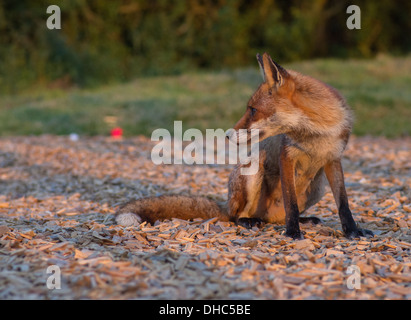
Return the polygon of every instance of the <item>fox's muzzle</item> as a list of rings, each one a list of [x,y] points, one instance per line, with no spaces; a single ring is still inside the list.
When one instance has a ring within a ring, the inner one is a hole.
[[[264,130],[254,129],[249,130],[245,129],[234,130],[236,129],[231,128],[225,132],[226,136],[227,139],[231,142],[238,145],[242,144],[246,144],[248,145],[259,142],[264,135]]]
[[[226,136],[227,139],[232,143],[238,145],[241,143],[239,142],[248,144],[250,139],[248,136],[248,133],[246,139],[240,139],[240,137],[239,130],[236,130],[232,128],[230,128],[225,132]],[[240,130],[244,131],[248,131],[245,129],[240,129]]]
[[[233,136],[237,135],[236,134],[236,130],[233,129],[233,128],[229,128],[231,129],[228,129],[225,133],[227,139],[233,142],[232,140]],[[238,140],[237,138],[236,140]]]

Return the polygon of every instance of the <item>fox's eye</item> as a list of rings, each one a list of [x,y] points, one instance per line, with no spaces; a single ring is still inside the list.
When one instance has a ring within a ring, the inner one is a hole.
[[[254,108],[250,106],[251,107],[249,107],[251,112],[251,116],[254,116],[257,111],[258,110]]]

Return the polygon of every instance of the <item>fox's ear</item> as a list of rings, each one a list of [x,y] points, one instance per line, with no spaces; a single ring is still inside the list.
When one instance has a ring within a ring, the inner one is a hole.
[[[263,76],[264,81],[268,83],[270,87],[279,87],[284,84],[285,80],[288,76],[287,71],[282,67],[273,61],[270,56],[265,52],[261,58],[261,54],[257,54],[257,59],[261,69]]]
[[[266,78],[264,70],[264,65],[262,56],[258,53],[257,53],[256,57],[259,64],[261,74],[264,82],[266,81]]]

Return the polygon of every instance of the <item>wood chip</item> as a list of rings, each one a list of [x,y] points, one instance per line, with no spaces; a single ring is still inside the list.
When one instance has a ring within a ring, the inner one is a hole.
[[[0,225],[0,236],[2,236],[11,230],[5,225]]]

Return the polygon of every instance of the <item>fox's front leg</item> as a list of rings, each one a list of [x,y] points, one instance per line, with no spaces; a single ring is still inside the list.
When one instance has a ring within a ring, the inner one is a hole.
[[[287,151],[287,146],[283,145],[281,148],[280,159],[280,173],[284,207],[286,215],[285,219],[286,225],[286,235],[295,239],[302,239],[304,238],[300,230],[299,225],[299,211],[295,187],[295,164],[293,159],[289,155]]]
[[[349,205],[344,182],[344,177],[342,168],[340,160],[334,160],[325,165],[324,169],[331,188],[333,193],[334,198],[338,209],[338,213],[341,221],[342,227],[344,233],[347,238],[355,238],[361,236],[373,236],[373,233],[371,231],[364,229],[358,229],[350,211]]]

